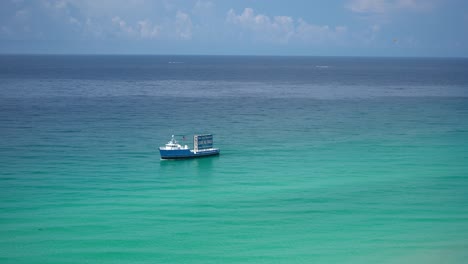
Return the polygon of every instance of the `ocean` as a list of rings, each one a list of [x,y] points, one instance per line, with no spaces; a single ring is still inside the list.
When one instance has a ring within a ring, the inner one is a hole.
[[[136,56],[0,55],[0,263],[352,263],[465,263],[468,258],[468,59],[442,58],[280,57],[256,56]],[[174,135],[188,135],[185,144],[191,145],[190,136],[197,133],[212,133],[221,156],[189,160],[161,160],[158,149]]]

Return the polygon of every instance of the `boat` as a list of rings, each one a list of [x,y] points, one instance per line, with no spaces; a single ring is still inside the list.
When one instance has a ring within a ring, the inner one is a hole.
[[[219,155],[220,151],[219,148],[213,148],[213,134],[204,134],[200,135],[193,135],[193,149],[190,149],[188,145],[183,146],[176,140],[173,134],[170,141],[164,146],[159,147],[160,154],[162,159],[186,159],[193,158],[210,156]]]

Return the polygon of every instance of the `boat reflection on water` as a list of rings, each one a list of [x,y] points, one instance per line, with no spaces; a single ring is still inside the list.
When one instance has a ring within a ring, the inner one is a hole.
[[[209,181],[213,176],[216,168],[216,164],[219,160],[219,156],[212,156],[210,157],[206,157],[194,159],[174,160],[161,160],[159,168],[158,177],[164,178],[168,178],[169,175],[171,179],[177,178],[184,181],[184,182],[188,179],[197,179],[203,181]],[[175,178],[174,175],[178,175]]]

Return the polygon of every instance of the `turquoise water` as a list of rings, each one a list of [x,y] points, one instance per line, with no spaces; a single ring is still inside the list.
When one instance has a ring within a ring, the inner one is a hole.
[[[409,59],[223,57],[115,57],[5,56],[0,68],[0,133],[2,140],[0,144],[0,263],[374,263],[465,263],[468,256],[468,66],[467,60]],[[157,149],[175,134],[191,134],[211,131],[222,154],[218,157],[177,161],[161,161]]]

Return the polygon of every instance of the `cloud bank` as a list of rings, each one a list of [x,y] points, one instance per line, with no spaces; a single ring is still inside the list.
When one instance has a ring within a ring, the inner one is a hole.
[[[288,3],[277,0],[265,2],[242,0],[236,2],[204,0],[4,0],[0,2],[0,53],[42,52],[85,53],[141,53],[172,54],[179,53],[212,54],[258,54],[333,54],[338,55],[353,54],[411,54],[425,48],[424,53],[431,55],[436,50],[442,54],[467,54],[466,13],[467,2],[460,0],[443,1],[439,0],[350,0],[317,2],[305,0],[299,0]]]
[[[348,29],[344,26],[329,27],[328,25],[320,25],[310,24],[301,18],[295,19],[289,16],[276,16],[272,17],[262,14],[256,14],[252,8],[245,8],[242,13],[237,14],[234,9],[230,9],[227,14],[226,21],[230,24],[237,26],[242,30],[253,34],[254,39],[262,41],[281,43],[286,44],[286,43],[295,42],[320,43],[325,42],[336,41],[345,35]]]
[[[432,0],[350,0],[346,6],[350,11],[357,13],[380,13],[380,14],[398,11],[404,10],[417,11],[423,11],[432,9],[436,3]]]

